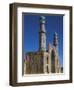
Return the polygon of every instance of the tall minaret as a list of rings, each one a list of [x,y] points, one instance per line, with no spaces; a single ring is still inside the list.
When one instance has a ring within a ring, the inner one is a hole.
[[[56,32],[54,34],[53,46],[54,45],[58,53],[58,36]]]
[[[46,51],[46,36],[45,23],[45,18],[46,17],[42,16],[40,18],[40,26],[39,39],[39,50],[42,51]]]

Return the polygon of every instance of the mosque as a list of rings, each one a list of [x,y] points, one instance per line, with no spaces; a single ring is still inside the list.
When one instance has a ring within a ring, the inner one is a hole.
[[[52,46],[49,42],[48,49],[46,49],[46,36],[45,21],[45,17],[43,16],[41,16],[39,20],[40,21],[40,25],[39,38],[39,47],[38,51],[34,52],[27,52],[24,59],[24,74],[37,74],[52,73],[62,73],[63,71],[60,63],[58,51],[58,36],[56,32],[54,32],[53,39],[53,44]]]

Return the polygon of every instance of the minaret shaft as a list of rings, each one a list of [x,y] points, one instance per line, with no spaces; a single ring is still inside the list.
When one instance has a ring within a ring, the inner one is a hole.
[[[39,39],[39,50],[42,51],[46,51],[46,36],[45,23],[45,17],[43,16],[41,16],[40,21],[40,26]]]
[[[40,30],[44,32],[45,32],[45,25],[46,24],[42,23],[40,25]]]

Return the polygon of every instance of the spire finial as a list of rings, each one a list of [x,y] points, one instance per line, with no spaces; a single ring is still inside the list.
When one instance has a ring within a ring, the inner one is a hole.
[[[40,19],[40,21],[41,23],[45,23],[45,16],[41,16]]]
[[[54,34],[54,39],[53,44],[56,48],[58,45],[58,36],[56,32]]]

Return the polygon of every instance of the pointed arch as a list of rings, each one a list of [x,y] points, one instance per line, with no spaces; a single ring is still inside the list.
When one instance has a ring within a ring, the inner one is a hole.
[[[55,53],[53,49],[51,52],[51,72],[54,73],[55,73]]]

